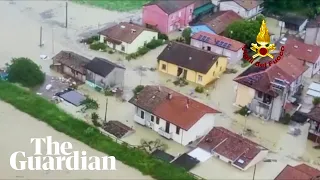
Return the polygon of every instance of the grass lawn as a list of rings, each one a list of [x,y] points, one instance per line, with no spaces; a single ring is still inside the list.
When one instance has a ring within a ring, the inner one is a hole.
[[[137,169],[144,174],[149,175],[156,179],[177,179],[192,180],[196,178],[183,169],[154,158],[145,152],[135,148],[128,147],[128,145],[123,144],[121,145],[117,143],[110,138],[103,135],[94,127],[81,120],[74,117],[60,109],[56,105],[33,93],[8,82],[2,81],[0,79],[0,100],[1,100],[10,104],[21,111],[26,113],[41,121],[46,123],[56,130],[82,142],[95,149],[111,156],[115,156],[117,160],[121,161],[126,164]]]
[[[134,10],[141,9],[143,5],[150,1],[148,0],[71,0],[74,2],[82,4],[87,4],[102,8],[110,10],[119,11],[129,11]]]

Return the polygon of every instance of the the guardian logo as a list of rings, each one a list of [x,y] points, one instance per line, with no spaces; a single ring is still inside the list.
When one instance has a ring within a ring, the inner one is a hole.
[[[35,143],[35,153],[31,156],[27,156],[25,152],[19,151],[13,153],[10,158],[10,166],[15,170],[71,170],[116,170],[116,160],[114,156],[107,156],[101,157],[93,156],[87,157],[86,151],[72,151],[73,148],[71,142],[66,142],[60,143],[53,141],[51,136],[44,138],[31,138],[30,143]],[[42,153],[42,149],[46,149],[46,151]]]

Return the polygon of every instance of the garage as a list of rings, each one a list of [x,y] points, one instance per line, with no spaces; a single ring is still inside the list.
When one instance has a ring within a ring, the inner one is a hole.
[[[201,148],[197,147],[199,148],[196,148],[190,152],[189,151],[188,155],[197,159],[201,162],[204,162],[213,156],[210,152],[206,151]]]

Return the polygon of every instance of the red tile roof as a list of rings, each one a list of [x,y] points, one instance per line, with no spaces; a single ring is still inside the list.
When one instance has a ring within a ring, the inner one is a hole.
[[[212,16],[208,16],[204,18],[204,19],[200,21],[205,24],[217,34],[220,34],[224,32],[229,25],[236,21],[244,19],[232,10],[227,10],[229,11],[221,11],[216,13]]]
[[[311,180],[311,179],[320,175],[320,171],[305,164],[303,164],[293,167],[289,165],[286,166],[275,179],[276,180]]]
[[[288,38],[285,45],[285,52],[292,54],[292,55],[301,60],[312,63],[315,63],[318,59],[320,55],[320,47],[313,45],[306,44],[303,42],[293,38]]]
[[[299,60],[293,56],[289,54],[285,55],[283,58],[275,64],[273,64],[269,67],[264,70],[258,72],[250,73],[244,76],[240,75],[234,79],[234,81],[252,88],[257,90],[268,94],[272,96],[278,96],[271,89],[271,82],[273,82],[275,78],[281,79],[285,80],[291,84],[293,82],[300,76],[308,69],[308,67],[303,65],[303,62]],[[268,58],[263,58],[259,61],[261,62],[267,62],[271,59],[267,57]],[[258,68],[253,65],[251,67],[246,70],[247,71],[251,71],[251,69]],[[274,55],[275,58],[278,55]]]
[[[201,141],[198,146],[201,148],[210,152],[214,152],[231,160],[233,164],[241,168],[245,168],[259,153],[259,152],[263,150],[267,150],[267,149],[241,136],[226,129],[222,127],[214,127]],[[242,161],[244,162],[240,164],[239,160]]]
[[[238,41],[222,36],[206,32],[200,31],[192,36],[192,39],[198,40],[200,36],[200,35],[209,37],[210,38],[208,42],[207,43],[214,45],[215,45],[217,41],[220,41],[231,44],[230,48],[228,48],[228,49],[236,52],[246,45]]]
[[[233,1],[242,7],[247,10],[250,10],[258,6],[262,3],[263,3],[263,1],[255,0],[231,0]],[[220,2],[225,1],[232,1],[230,0],[223,0]]]
[[[146,86],[139,94],[137,97],[133,97],[129,102],[169,122],[185,130],[188,130],[198,121],[206,114],[211,113],[218,113],[220,112],[210,107],[185,96],[166,87],[162,86]],[[173,98],[169,99],[168,96],[170,92]]]

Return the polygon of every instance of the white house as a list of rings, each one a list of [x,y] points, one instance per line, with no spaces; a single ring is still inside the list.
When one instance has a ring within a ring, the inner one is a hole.
[[[213,128],[215,116],[219,112],[212,108],[187,97],[168,88],[161,86],[145,86],[143,90],[137,95],[132,98],[129,102],[135,105],[134,121],[151,129],[157,132],[162,136],[168,139],[171,139],[183,145],[186,145],[194,141],[198,138],[205,135]]]
[[[157,32],[139,25],[132,23],[126,22],[122,22],[118,24],[104,30],[99,33],[100,37],[100,42],[104,42],[108,45],[107,46],[115,50],[128,54],[137,52],[138,48],[143,46],[147,43],[151,41],[152,39],[156,39],[158,38],[158,34]]]
[[[258,15],[263,11],[263,9],[262,5],[263,1],[255,0],[220,0],[219,9],[221,11],[231,10],[235,12],[241,16],[242,18],[247,19],[255,18]]]
[[[306,64],[309,68],[304,74],[305,77],[312,77],[317,73],[319,72],[320,68],[320,47],[315,45],[306,44],[303,42],[293,37],[288,37],[282,42],[285,46],[285,52],[288,53],[292,54],[294,56],[298,59],[306,63]]]
[[[272,120],[279,121],[284,113],[290,113],[293,109],[292,103],[296,102],[293,96],[297,93],[302,83],[302,74],[309,68],[303,63],[292,55],[284,55],[280,61],[265,68],[258,67],[253,65],[247,69],[235,78],[234,81],[238,83],[236,87],[236,96],[235,105],[242,107],[246,106],[250,109],[252,113],[266,120]],[[268,57],[259,59],[259,63],[268,63],[271,59]],[[278,57],[276,53],[275,57]]]
[[[215,53],[220,55],[227,56],[228,58],[228,63],[235,63],[239,62],[242,58],[243,56],[243,52],[242,48],[244,47],[244,44],[238,41],[222,36],[206,32],[201,31],[193,35],[190,44],[195,47],[201,48]]]
[[[202,137],[199,143],[197,148],[192,151],[196,151],[198,153],[188,153],[193,157],[200,159],[204,156],[209,157],[204,151],[208,152],[213,156],[227,163],[228,163],[237,168],[244,171],[264,160],[268,154],[268,149],[247,139],[242,136],[232,132],[222,127],[214,127],[206,136]],[[205,150],[201,152],[199,149]]]
[[[306,32],[304,42],[307,44],[315,45],[319,46],[320,44],[320,16],[318,16],[318,17],[314,19],[309,21],[306,26]]]
[[[104,88],[111,87],[123,87],[124,83],[124,78],[125,68],[112,62],[102,58],[95,57],[95,58],[85,65],[85,68],[87,72],[86,75],[86,83],[89,85],[94,87],[97,86],[104,89]]]

